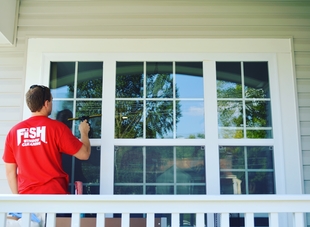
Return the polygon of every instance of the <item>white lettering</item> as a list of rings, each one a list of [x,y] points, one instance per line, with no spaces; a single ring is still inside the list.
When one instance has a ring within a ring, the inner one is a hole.
[[[18,147],[22,142],[22,146],[36,146],[41,145],[41,141],[44,141],[42,142],[46,143],[46,126],[41,126],[43,127],[37,127],[18,129],[17,132],[17,143]]]

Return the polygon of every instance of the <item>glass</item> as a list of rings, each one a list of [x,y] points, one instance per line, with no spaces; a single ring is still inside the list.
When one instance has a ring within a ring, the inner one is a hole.
[[[273,147],[269,146],[249,146],[245,147],[241,146],[221,146],[219,149],[220,160],[221,194],[275,194],[275,186],[273,158]]]
[[[243,125],[243,106],[241,101],[218,101],[218,108],[217,106],[218,112],[218,126],[221,127],[242,127]]]
[[[203,71],[202,62],[177,62],[175,63],[176,73],[176,98],[203,98]]]
[[[78,62],[77,86],[77,98],[101,98],[102,96],[102,88],[103,66],[103,62]]]
[[[270,98],[269,80],[268,69],[268,62],[245,62],[243,63],[244,67],[244,73],[245,93],[245,97],[250,98]]]
[[[241,71],[241,63],[239,62],[216,62],[216,66],[217,88],[217,97],[220,98],[241,98],[242,96],[242,92]]]
[[[53,98],[73,98],[74,93],[74,89],[75,67],[75,62],[51,62],[50,69],[50,80],[49,87],[50,87]]]
[[[177,123],[176,128],[176,137],[179,138],[188,138],[192,139],[197,138],[205,138],[205,133],[204,128],[205,130],[204,113],[204,102],[202,101],[178,101],[176,107],[176,112],[177,116],[176,119]]]
[[[115,153],[114,151],[115,156],[114,169],[114,182],[115,184],[120,183],[142,183],[143,181],[143,158],[142,147],[129,147],[131,146],[126,147],[118,146],[119,147],[115,147]]]
[[[73,101],[55,100],[53,100],[52,105],[52,112],[50,116],[53,119],[55,119],[64,123],[72,130],[72,121],[68,121],[68,119],[73,117]]]
[[[139,98],[143,97],[143,80],[144,76],[143,67],[143,62],[117,62],[116,65],[116,98]]]
[[[134,101],[120,101],[116,100],[115,107],[115,138],[139,138],[143,137],[143,102],[138,100]]]
[[[172,98],[173,96],[173,74],[172,62],[147,62],[146,65],[146,93],[147,93],[146,97],[149,98]]]
[[[255,146],[251,147],[247,147],[247,158],[248,168],[251,169],[272,169],[274,168],[273,161],[273,147],[268,146],[264,146],[258,147]]]
[[[146,101],[146,138],[173,138],[173,118],[174,120],[173,111],[173,102],[171,101]]]
[[[101,147],[98,146],[96,147],[91,146],[91,157],[87,160],[80,160],[70,155],[64,154],[62,156],[62,163],[64,171],[69,175],[69,190],[71,194],[75,194],[75,188],[74,181],[82,181],[83,185],[83,194],[100,194],[100,163]]]
[[[89,134],[89,138],[101,138],[101,114],[102,102],[100,101],[77,101],[76,104],[76,112],[75,117],[81,118],[82,117],[90,117],[87,122],[90,124],[91,128]],[[80,134],[78,129],[79,123],[80,125],[80,120],[76,120],[75,123],[75,135],[79,135],[77,136],[80,137]]]
[[[204,147],[198,146],[181,146],[177,147],[169,146],[149,146],[147,147],[115,146],[115,160],[114,164],[115,168],[114,189],[119,193],[141,194],[141,189],[144,194],[206,194],[205,179],[205,156]]]

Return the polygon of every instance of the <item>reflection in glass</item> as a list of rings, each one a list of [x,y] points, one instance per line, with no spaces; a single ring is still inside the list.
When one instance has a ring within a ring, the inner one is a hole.
[[[181,114],[181,115],[178,122],[177,121],[176,133],[176,137],[179,138],[188,138],[192,139],[195,138],[205,138],[204,123],[204,102],[202,101],[178,101],[178,104],[176,108],[176,112]]]
[[[248,173],[249,185],[249,193],[247,194],[273,194],[275,193],[274,180],[274,173],[272,172],[262,172],[258,171],[260,172],[250,172]]]
[[[115,138],[139,138],[143,137],[143,124],[142,120],[143,114],[143,102],[138,100],[134,101],[120,101],[116,100],[115,107]]]
[[[219,128],[218,130],[218,134],[219,138],[224,139],[237,139],[244,138],[244,136],[243,129],[231,129],[223,128]]]
[[[240,101],[218,101],[218,124],[221,128],[222,126],[227,127],[241,127],[243,124],[243,115],[242,102]]]
[[[143,97],[143,62],[117,62],[116,65],[116,98],[139,98]]]
[[[101,98],[102,96],[102,88],[103,66],[103,62],[78,62],[78,66],[77,85],[77,98]]]
[[[67,125],[68,123],[68,118],[72,118],[73,116],[73,101],[54,100],[53,99],[52,106],[52,112],[50,116],[53,119],[59,120]],[[71,125],[72,127],[72,123],[71,121]],[[70,129],[72,128],[71,126]]]
[[[269,146],[264,146],[258,147],[252,146],[254,147],[247,147],[247,152],[248,168],[251,169],[272,169],[274,168],[273,163],[273,148]]]
[[[171,101],[147,101],[146,104],[146,138],[173,138],[173,102]]]
[[[176,90],[179,95],[175,97],[184,98],[203,98],[203,71],[202,62],[177,62],[175,63],[176,71]]]
[[[115,147],[115,171],[114,188],[117,189],[119,194],[126,192],[130,192],[132,194],[137,194],[141,193],[141,188],[138,186],[143,186],[143,194],[205,194],[205,156],[204,147],[196,146],[184,146],[180,147],[164,146],[134,147]],[[138,191],[132,191],[135,186]],[[129,189],[125,189],[127,185]]]
[[[245,92],[245,96],[248,98],[270,98],[269,82],[268,67],[268,62],[245,62],[243,63],[244,67],[244,74]]]
[[[217,86],[217,97],[220,98],[240,98],[242,97],[242,93],[241,72],[241,66],[240,62],[216,62],[216,66]]]
[[[146,97],[149,98],[172,98],[173,96],[173,75],[172,62],[147,62],[146,65]]]
[[[99,115],[101,114],[102,102],[100,101],[77,101],[76,104],[76,112],[75,117],[92,116],[97,116],[89,119],[88,121],[91,127],[91,129],[89,135],[90,138],[101,138],[101,117],[95,115]],[[79,135],[77,136],[80,137],[80,134],[78,128],[80,122],[79,120],[75,120],[75,135]]]
[[[271,110],[270,101],[261,101],[254,100],[250,101],[246,101],[246,123],[247,127],[271,127],[272,123],[271,122]]]
[[[114,173],[114,183],[142,183],[143,181],[143,158],[142,147],[134,146],[136,147],[125,147],[117,146],[119,147],[115,147],[115,152]]]
[[[88,160],[80,160],[70,155],[64,154],[62,156],[62,163],[64,171],[69,175],[69,191],[71,194],[75,194],[75,190],[74,181],[82,181],[83,185],[83,194],[100,194],[100,159],[101,151],[100,153],[101,147],[91,147],[92,154]]]
[[[50,69],[50,80],[49,87],[50,87],[53,98],[73,98],[74,90],[75,65],[75,62],[51,62]]]
[[[250,146],[246,147],[240,146],[222,146],[219,148],[220,160],[221,191],[222,194],[274,194],[275,192],[274,172],[273,159],[273,148],[268,146]]]

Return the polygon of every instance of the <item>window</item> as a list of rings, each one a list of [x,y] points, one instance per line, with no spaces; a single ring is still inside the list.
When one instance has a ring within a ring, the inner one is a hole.
[[[81,119],[88,118],[91,128],[89,135],[90,138],[101,138],[101,125],[102,89],[103,66],[103,62],[51,62],[50,67],[50,79],[49,84],[53,98],[53,109],[51,117],[64,123],[70,128],[77,137],[80,137],[78,127]],[[100,146],[92,146],[91,151],[92,152],[91,156],[88,160],[84,161],[79,160],[74,157],[64,154],[62,162],[64,170],[69,174],[69,190],[73,195],[75,192],[74,181],[83,181],[83,194],[100,194],[100,160],[101,150]]]

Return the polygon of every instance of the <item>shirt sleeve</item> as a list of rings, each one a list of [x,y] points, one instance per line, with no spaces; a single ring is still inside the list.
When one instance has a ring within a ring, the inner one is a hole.
[[[73,135],[69,128],[65,127],[62,128],[63,132],[60,138],[60,148],[61,152],[71,155],[73,155],[77,153],[79,151],[83,144],[78,138]]]

